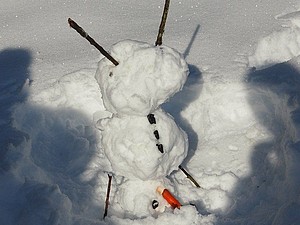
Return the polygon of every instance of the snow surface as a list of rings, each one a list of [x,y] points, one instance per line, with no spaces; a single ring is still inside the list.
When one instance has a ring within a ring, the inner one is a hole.
[[[222,1],[200,0],[171,1],[170,12],[162,43],[182,53],[189,65],[190,74],[181,92],[177,93],[162,108],[174,117],[177,124],[187,133],[189,140],[189,150],[183,164],[203,188],[196,188],[181,171],[176,171],[163,180],[183,205],[180,210],[167,208],[165,212],[143,217],[145,209],[136,207],[135,201],[143,201],[142,190],[149,190],[153,184],[127,183],[118,176],[114,176],[111,197],[111,203],[106,220],[102,220],[108,179],[107,174],[113,171],[101,145],[101,131],[95,127],[97,119],[107,116],[101,97],[101,92],[94,77],[100,57],[99,53],[67,25],[67,18],[71,17],[108,51],[114,43],[128,38],[154,44],[164,1],[111,1],[44,1],[12,1],[1,2],[0,15],[1,22],[0,33],[0,109],[0,224],[171,224],[300,224],[300,182],[299,105],[300,97],[299,19],[300,5],[298,0],[276,0]],[[130,211],[141,212],[140,219],[126,212],[125,205]]]

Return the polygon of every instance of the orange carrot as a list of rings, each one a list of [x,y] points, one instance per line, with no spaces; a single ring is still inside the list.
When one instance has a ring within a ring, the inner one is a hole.
[[[157,192],[161,194],[166,201],[175,209],[176,208],[180,209],[181,205],[181,203],[169,192],[170,191],[166,189],[161,187],[158,187],[157,190]]]

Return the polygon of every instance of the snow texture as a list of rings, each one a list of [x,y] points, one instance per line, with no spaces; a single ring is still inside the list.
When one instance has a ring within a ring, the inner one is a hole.
[[[114,172],[125,177],[133,179],[152,180],[165,177],[178,168],[187,154],[187,135],[177,126],[172,117],[161,110],[158,110],[154,112],[156,124],[149,124],[147,117],[128,116],[122,117],[115,117],[104,120],[101,121],[102,137],[102,141],[104,152],[111,163]],[[159,143],[163,145],[163,154],[159,151],[156,145],[158,143],[157,140],[153,134],[154,130],[159,130]]]
[[[128,179],[114,174],[112,184],[108,215],[104,221],[103,216],[108,179],[107,174],[114,171],[101,143],[103,132],[96,127],[98,119],[112,116],[106,110],[102,101],[102,92],[95,78],[100,58],[98,52],[73,30],[68,28],[67,18],[71,17],[108,51],[114,43],[130,39],[151,43],[155,41],[164,1],[119,0],[109,1],[98,0],[84,1],[1,1],[0,16],[0,164],[0,224],[10,225],[71,224],[81,225],[188,224],[212,224],[225,225],[244,224],[283,225],[300,223],[300,180],[299,176],[300,166],[300,91],[299,20],[300,0],[258,0],[240,1],[226,0],[220,1],[202,0],[171,1],[170,9],[163,39],[164,46],[170,46],[183,54],[179,57],[176,52],[176,59],[184,58],[188,62],[189,74],[180,92],[164,95],[170,100],[161,106],[187,134],[189,145],[187,155],[182,164],[202,187],[196,188],[179,169],[168,176],[154,180]],[[183,205],[179,210],[168,207],[154,190],[157,185],[162,185],[169,189]],[[157,198],[164,210],[154,212],[150,206],[152,198]],[[159,48],[146,44],[146,48],[162,56]],[[107,68],[105,79],[116,78],[115,74],[109,77],[111,69]],[[150,106],[143,113],[154,112],[156,107]],[[115,114],[112,121],[118,118]]]
[[[182,88],[186,80],[188,73],[188,68],[187,64],[181,55],[175,50],[165,46],[155,46],[142,42],[126,40],[113,45],[111,51],[111,55],[119,62],[119,66],[114,66],[108,59],[104,58],[100,61],[96,76],[98,82],[100,87],[104,104],[107,110],[113,113],[145,116],[152,112]]]

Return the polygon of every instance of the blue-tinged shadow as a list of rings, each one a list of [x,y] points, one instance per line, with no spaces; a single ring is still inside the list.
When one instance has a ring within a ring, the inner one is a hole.
[[[233,192],[230,194],[234,197],[236,204],[230,213],[218,221],[218,224],[258,224],[269,225],[299,224],[300,222],[300,188],[299,190],[300,181],[299,177],[300,171],[300,154],[299,141],[296,137],[295,131],[299,129],[300,113],[300,73],[290,62],[278,64],[262,70],[257,70],[253,69],[247,74],[245,83],[250,89],[248,101],[252,108],[257,120],[264,129],[265,136],[258,136],[253,138],[261,140],[254,145],[251,160],[251,173],[246,177],[240,180]]]
[[[189,64],[190,73],[186,82],[182,90],[174,95],[170,100],[162,105],[162,107],[165,111],[169,113],[174,117],[175,121],[178,125],[180,127],[187,133],[189,145],[188,154],[183,163],[185,166],[190,160],[194,154],[197,149],[198,141],[198,135],[194,130],[192,124],[187,119],[183,117],[181,113],[194,101],[198,98],[201,92],[202,87],[203,83],[201,73],[197,67]]]
[[[92,127],[91,120],[84,113],[68,108],[50,108],[27,101],[32,83],[30,69],[32,58],[31,52],[26,49],[6,49],[0,52],[0,224],[13,225],[67,224],[103,224],[102,218],[104,207],[104,201],[98,200],[105,197],[105,193],[99,195],[97,202],[95,198],[96,186],[99,187],[99,177],[104,177],[103,185],[107,185],[107,175],[98,168],[98,172],[86,179],[83,174],[96,154],[99,136]]]
[[[195,153],[197,149],[198,143],[198,135],[194,130],[192,124],[185,118],[181,114],[193,101],[197,100],[201,92],[202,86],[203,84],[202,75],[198,67],[194,65],[188,64],[189,72],[190,72],[186,82],[181,91],[177,93],[167,102],[162,105],[162,108],[167,112],[171,114],[174,118],[176,123],[187,133],[189,146],[188,150],[188,154],[183,163],[182,163],[184,167],[188,163]],[[197,25],[188,45],[186,49],[183,54],[183,58],[187,58],[191,50],[200,29],[200,25]]]
[[[18,103],[24,102],[26,100],[28,93],[22,88],[26,82],[30,83],[30,74],[29,67],[31,63],[32,59],[30,51],[26,49],[15,49],[5,49],[0,52],[0,170],[5,170],[6,165],[3,160],[4,160],[9,144],[17,145],[21,143],[26,135],[22,132],[19,131],[12,126],[12,111],[14,106]]]

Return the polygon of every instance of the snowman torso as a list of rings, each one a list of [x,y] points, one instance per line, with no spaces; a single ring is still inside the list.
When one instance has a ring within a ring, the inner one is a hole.
[[[186,156],[187,150],[187,136],[175,123],[171,116],[161,110],[156,110],[154,114],[156,119],[156,124],[150,124],[146,117],[133,116],[115,117],[103,121],[102,126],[102,140],[104,152],[111,163],[114,171],[118,174],[131,179],[151,180],[164,177],[169,174],[174,170],[176,170],[178,166]],[[163,154],[157,147],[158,143],[163,145]],[[159,131],[159,140],[153,134],[155,130]]]

